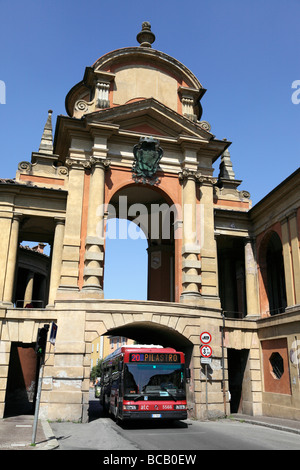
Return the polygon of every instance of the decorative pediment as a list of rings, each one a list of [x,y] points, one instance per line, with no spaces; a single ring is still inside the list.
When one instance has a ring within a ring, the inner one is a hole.
[[[152,136],[170,147],[170,151],[166,153],[171,159],[174,152],[191,151],[196,154],[201,151],[201,157],[205,159],[204,165],[210,166],[224,151],[230,144],[230,142],[220,141],[209,131],[210,126],[206,121],[194,122],[166,106],[153,98],[142,99],[84,115],[81,119],[77,119],[64,116],[58,116],[54,145],[55,151],[64,160],[63,156],[68,154],[69,148],[74,146],[75,140],[81,142],[82,152],[91,152],[95,135],[100,133],[105,139],[113,139],[116,145],[122,145],[123,150],[125,141],[138,141],[141,136]],[[178,166],[180,158],[176,158]]]
[[[207,123],[201,122],[193,122],[189,119],[181,115],[159,102],[153,98],[143,99],[112,108],[110,108],[86,115],[83,119],[91,126],[93,123],[108,122],[119,125],[120,129],[129,130],[140,133],[141,129],[144,128],[143,133],[146,133],[146,129],[150,130],[149,134],[153,134],[161,136],[166,136],[177,137],[182,134],[192,136],[205,141],[209,141],[214,138],[214,134],[209,133]]]

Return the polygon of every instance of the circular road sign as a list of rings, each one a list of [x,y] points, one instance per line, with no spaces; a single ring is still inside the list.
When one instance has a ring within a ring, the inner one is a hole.
[[[202,332],[200,336],[200,339],[201,343],[206,344],[210,343],[212,338],[211,334],[208,332]]]
[[[210,357],[212,354],[212,348],[208,345],[204,345],[202,346],[201,346],[200,350],[200,354],[204,357]]]

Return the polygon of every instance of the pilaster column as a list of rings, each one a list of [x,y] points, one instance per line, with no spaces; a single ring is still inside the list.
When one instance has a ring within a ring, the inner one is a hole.
[[[293,266],[294,281],[295,299],[295,304],[300,304],[300,261],[299,240],[299,236],[297,224],[297,210],[294,210],[289,216],[290,235],[291,243],[291,251]]]
[[[103,285],[102,281],[103,275],[104,243],[104,200],[105,178],[105,171],[111,163],[106,157],[107,153],[106,138],[99,135],[95,137],[93,151],[93,155],[91,159],[92,169],[89,194],[88,214],[86,243],[85,260],[85,265],[83,275],[84,280],[83,289],[85,292],[89,291],[93,294],[103,296]]]
[[[55,299],[57,290],[59,286],[61,270],[62,260],[63,245],[65,225],[65,220],[61,218],[55,218],[56,223],[54,237],[52,252],[52,260],[51,267],[50,282],[48,304],[49,306],[54,304]]]
[[[73,149],[70,152],[70,157],[66,160],[66,164],[69,168],[68,195],[66,213],[64,237],[62,257],[61,276],[59,289],[78,291],[80,247],[81,231],[82,207],[84,184],[84,179],[85,169],[88,169],[90,165],[88,160],[85,157],[85,151]]]
[[[21,214],[14,214],[12,220],[10,237],[9,248],[6,270],[5,282],[3,298],[3,302],[11,304],[12,302],[14,284],[17,256],[18,247],[19,229]]]
[[[217,180],[211,176],[199,174],[197,175],[197,179],[200,184],[200,234],[201,256],[202,284],[201,294],[204,296],[210,297],[218,299],[218,278],[217,255],[217,247],[214,232],[214,218],[213,195],[213,185]]]
[[[254,255],[253,244],[251,238],[246,238],[244,242],[245,252],[245,273],[246,293],[247,313],[247,317],[252,316],[260,316],[259,308],[258,285],[258,277],[256,261]]]
[[[183,183],[183,212],[183,230],[182,253],[182,284],[183,286],[182,297],[191,296],[199,296],[199,286],[201,283],[201,275],[199,275],[200,263],[199,258],[200,248],[197,242],[197,228],[196,205],[196,189],[195,172],[190,170],[185,169],[179,176]]]
[[[287,302],[287,306],[295,305],[295,293],[294,288],[293,269],[291,253],[290,242],[289,226],[288,217],[286,217],[281,220],[282,239],[283,253],[284,269],[286,290]]]
[[[174,247],[170,244],[150,245],[147,250],[148,254],[148,300],[156,300],[169,302],[174,301],[174,287],[173,264],[173,253]]]

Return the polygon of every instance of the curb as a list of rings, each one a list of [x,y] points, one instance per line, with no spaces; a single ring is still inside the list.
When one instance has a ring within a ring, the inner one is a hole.
[[[53,450],[59,447],[58,441],[54,435],[50,425],[47,420],[41,420],[41,424],[43,428],[44,433],[47,440],[47,442],[45,445],[41,444],[37,445],[37,450]]]
[[[267,423],[269,422],[256,421],[252,419],[233,417],[231,416],[230,418],[240,422],[244,422],[248,424],[251,424],[259,426],[268,427],[274,429],[292,433],[300,435],[300,430],[298,429],[287,427],[279,424]]]

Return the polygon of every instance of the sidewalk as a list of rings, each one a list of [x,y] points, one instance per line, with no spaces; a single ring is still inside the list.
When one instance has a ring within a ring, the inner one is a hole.
[[[256,425],[265,426],[271,428],[288,432],[291,432],[296,434],[300,434],[300,421],[274,417],[262,416],[253,416],[241,414],[233,414],[229,416],[229,419],[233,419],[244,422]]]
[[[51,450],[59,446],[48,422],[44,420],[39,420],[38,423],[35,441],[35,445],[31,445],[32,439],[34,416],[32,415],[22,415],[18,416],[6,418],[0,420],[0,451],[5,450]]]

